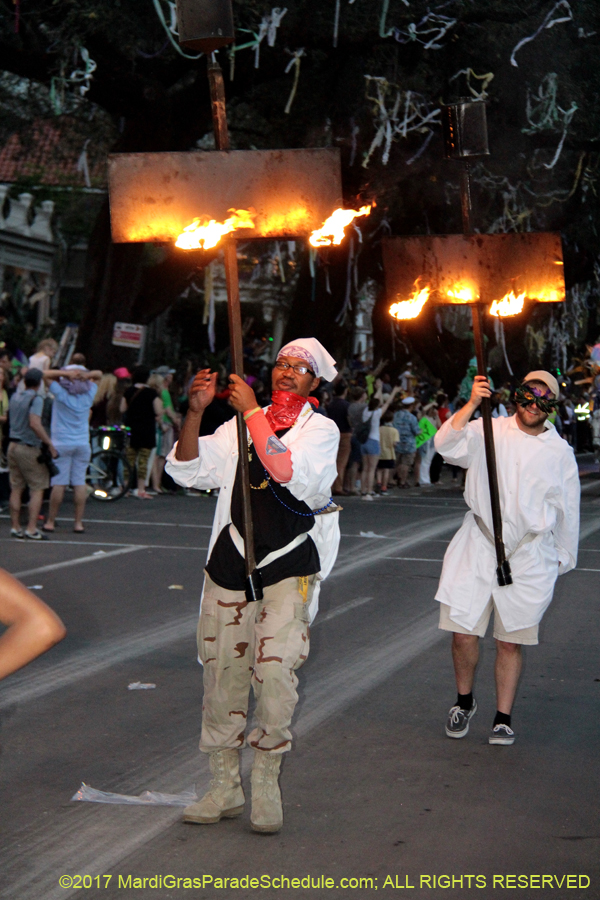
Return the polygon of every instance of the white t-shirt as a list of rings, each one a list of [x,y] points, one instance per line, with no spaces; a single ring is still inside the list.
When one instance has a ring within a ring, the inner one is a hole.
[[[382,414],[381,408],[370,412],[367,405],[363,411],[363,422],[370,421],[370,430],[368,440],[374,440],[379,443],[380,438],[379,434],[380,422]]]

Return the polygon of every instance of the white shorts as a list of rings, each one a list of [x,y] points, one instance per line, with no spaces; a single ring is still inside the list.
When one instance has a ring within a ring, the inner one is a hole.
[[[54,460],[59,470],[59,474],[51,478],[51,485],[72,486],[77,486],[84,485],[86,481],[86,474],[91,455],[91,447],[89,444],[72,446],[63,446],[54,444],[60,456]]]
[[[503,642],[526,645],[537,645],[539,625],[536,625],[510,632],[507,632],[503,624],[499,613],[491,597],[480,618],[473,629],[469,630],[454,622],[450,618],[451,607],[444,603],[440,603],[440,614],[439,629],[461,634],[469,634],[484,638],[493,609],[494,612],[494,626],[493,637]]]

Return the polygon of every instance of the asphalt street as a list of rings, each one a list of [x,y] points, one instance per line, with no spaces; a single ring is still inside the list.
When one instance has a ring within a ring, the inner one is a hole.
[[[444,550],[466,511],[460,490],[449,485],[398,492],[370,503],[345,497],[341,517],[342,542],[336,567],[322,589],[320,611],[312,630],[310,657],[300,673],[300,701],[294,722],[295,744],[282,769],[285,824],[279,835],[265,836],[251,832],[248,808],[242,817],[210,826],[183,825],[180,808],[71,801],[82,782],[98,790],[136,796],[146,790],[177,794],[208,786],[208,768],[198,749],[203,674],[194,653],[198,602],[215,501],[211,496],[163,496],[150,501],[88,502],[85,535],[72,533],[72,502],[68,496],[53,540],[42,543],[11,541],[7,516],[0,516],[1,563],[59,612],[69,631],[63,643],[0,685],[0,896],[9,900],[51,900],[74,897],[137,898],[311,898],[373,897],[376,890],[434,898],[600,898],[599,743],[600,639],[600,479],[590,474],[583,479],[579,569],[560,579],[537,646],[528,650],[513,717],[517,740],[511,748],[487,745],[494,710],[492,638],[486,637],[476,687],[479,710],[464,741],[446,739],[443,724],[455,697],[448,635],[438,630],[434,596]],[[249,752],[244,750],[244,779],[249,791]],[[135,682],[155,684],[154,690],[127,690]]]

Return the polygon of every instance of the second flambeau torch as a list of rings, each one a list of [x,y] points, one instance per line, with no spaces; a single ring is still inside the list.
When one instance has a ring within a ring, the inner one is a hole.
[[[370,206],[355,210],[343,210],[340,155],[337,148],[278,150],[230,150],[223,76],[213,52],[234,41],[234,27],[231,0],[176,0],[179,42],[187,48],[203,51],[208,55],[208,73],[216,150],[207,151],[115,154],[109,157],[109,185],[112,237],[114,242],[175,242],[182,250],[204,250],[222,243],[227,287],[230,340],[233,372],[243,378],[243,355],[241,313],[235,238],[310,238],[313,246],[320,247],[342,242],[345,228],[354,217],[369,215]],[[241,469],[246,575],[246,598],[250,601],[262,597],[261,579],[255,560],[248,466],[248,450],[246,430],[242,415],[237,413],[239,462]]]
[[[390,308],[390,315],[401,320],[415,319],[428,301],[438,304],[467,304],[471,307],[478,374],[487,377],[483,331],[483,316],[487,306],[491,315],[503,317],[515,315],[522,311],[526,301],[545,302],[565,301],[564,272],[560,234],[550,233],[473,234],[471,219],[470,159],[488,155],[486,111],[484,102],[466,100],[442,108],[446,158],[462,161],[461,198],[464,234],[415,237],[390,237],[383,240],[383,255],[388,297],[397,299]],[[486,398],[481,405],[493,527],[493,535],[497,561],[497,579],[500,587],[512,584],[512,576],[503,541],[501,511],[490,403]]]

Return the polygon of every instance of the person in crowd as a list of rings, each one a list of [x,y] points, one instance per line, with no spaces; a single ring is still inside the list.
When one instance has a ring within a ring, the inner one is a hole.
[[[393,388],[391,383],[391,379],[389,373],[384,373],[381,377],[381,391],[384,396],[391,393]]]
[[[51,426],[50,431],[53,443],[58,453],[56,464],[59,472],[52,477],[48,517],[42,528],[44,532],[54,532],[59,511],[64,498],[66,487],[70,485],[73,489],[74,503],[74,533],[84,533],[83,516],[87,497],[86,474],[91,455],[89,428],[90,413],[102,374],[101,370],[87,371],[84,354],[74,354],[70,365],[63,370],[49,370],[44,373],[44,379],[53,396]]]
[[[91,428],[97,428],[108,425],[108,404],[115,393],[117,382],[117,377],[111,373],[106,373],[102,375],[97,387],[97,392],[94,399],[91,412],[90,425]]]
[[[403,398],[401,407],[394,415],[392,424],[399,433],[399,440],[397,446],[397,473],[399,488],[409,488],[408,477],[411,467],[415,464],[416,454],[416,438],[419,428],[417,417],[414,413],[416,406],[416,399],[410,395]],[[415,473],[415,485],[417,482],[416,471]]]
[[[435,401],[423,406],[420,412],[419,419],[419,432],[424,435],[431,435],[425,440],[421,440],[418,452],[420,458],[419,475],[419,486],[426,486],[431,484],[430,475],[430,469],[431,463],[435,454],[435,449],[433,437],[435,432],[441,425],[439,417],[437,413],[437,407]]]
[[[358,477],[362,464],[362,455],[361,446],[357,433],[362,424],[362,415],[367,403],[367,394],[365,388],[360,386],[354,386],[349,392],[349,404],[347,414],[349,423],[352,428],[351,447],[346,472],[344,489],[347,494],[354,495],[358,494],[357,487]]]
[[[309,398],[323,376],[329,382],[337,375],[333,359],[315,338],[296,340],[280,349],[272,374],[272,404],[262,411],[250,386],[240,377],[231,374],[230,404],[243,415],[248,429],[251,496],[255,551],[264,591],[263,599],[247,602],[241,488],[235,419],[223,424],[214,435],[198,438],[203,412],[213,400],[217,375],[206,369],[197,373],[189,393],[189,410],[178,442],[167,460],[166,471],[185,488],[220,489],[209,551],[198,632],[199,656],[204,666],[204,693],[200,750],[208,754],[213,780],[206,795],[185,810],[184,821],[204,825],[243,813],[244,797],[239,774],[239,749],[244,745],[251,683],[256,697],[255,724],[247,740],[253,749],[251,826],[255,831],[269,833],[282,828],[283,814],[278,778],[282,755],[291,749],[290,724],[298,698],[296,673],[309,654],[309,624],[316,612],[320,580],[328,575],[336,558],[339,541],[338,511],[324,514],[333,507],[330,491],[335,478],[339,430],[328,417],[315,414]]]
[[[328,415],[328,407],[330,400],[330,396],[328,392],[322,388],[318,388],[313,395],[313,400],[314,412],[326,416]]]
[[[212,401],[203,413],[200,429],[200,437],[211,435],[223,424],[235,416],[235,412],[229,402],[230,394],[228,379],[224,376],[217,379],[216,391]]]
[[[369,401],[367,406],[363,411],[363,424],[369,423],[369,430],[365,432],[366,437],[361,442],[361,447],[363,459],[363,471],[361,479],[361,496],[363,500],[373,500],[375,496],[374,487],[376,470],[380,455],[379,429],[382,415],[386,412],[399,390],[398,385],[382,402],[381,382],[377,381],[377,392]]]
[[[117,426],[123,424],[123,420],[122,403],[125,392],[131,385],[132,381],[132,375],[126,367],[118,367],[113,373],[117,379],[115,387],[108,400],[106,407],[107,425]]]
[[[484,636],[493,610],[496,647],[496,711],[488,743],[510,746],[515,740],[511,714],[522,665],[522,646],[538,644],[538,625],[552,599],[556,577],[574,568],[577,560],[580,486],[577,465],[571,448],[557,434],[547,417],[559,398],[559,385],[551,373],[541,370],[530,372],[516,391],[517,414],[493,419],[504,544],[512,570],[513,584],[497,587],[496,561],[482,420],[469,421],[484,397],[492,396],[488,378],[476,375],[468,403],[443,425],[435,439],[437,448],[447,461],[467,468],[465,499],[470,509],[446,552],[436,599],[440,602],[440,629],[452,632],[452,652],[458,696],[448,715],[445,732],[449,738],[465,738],[477,706],[472,690],[479,651],[479,638]]]
[[[388,494],[388,490],[390,475],[394,471],[396,455],[395,447],[399,439],[399,433],[392,423],[393,417],[393,413],[388,410],[382,415],[380,427],[380,456],[377,468],[377,490],[379,494],[384,495]]]
[[[8,500],[10,492],[8,477],[8,464],[6,456],[6,452],[8,445],[8,434],[9,388],[9,371],[1,365],[1,358],[0,360],[0,511],[4,510],[4,503]]]
[[[134,495],[143,500],[153,499],[146,489],[150,472],[148,467],[152,451],[156,445],[156,422],[163,417],[163,404],[156,390],[149,386],[150,370],[145,366],[137,366],[132,373],[133,384],[125,391],[121,403],[121,409],[125,423],[131,429],[130,443],[126,450],[127,459],[133,470],[135,466],[137,473],[137,488]]]
[[[493,418],[502,417],[507,417],[508,413],[506,407],[502,401],[502,393],[499,391],[494,391],[492,395],[490,403],[491,407],[491,414]]]
[[[181,417],[175,410],[170,391],[175,371],[167,366],[161,366],[153,372],[162,379],[162,388],[159,393],[163,406],[163,416],[157,424],[156,442],[156,454],[152,471],[152,483],[153,489],[157,494],[164,493],[162,486],[162,479],[166,458],[173,446],[175,439],[175,428],[179,428],[181,421]]]
[[[411,361],[406,364],[406,368],[399,377],[399,383],[402,392],[407,395],[411,395],[416,389],[418,380],[413,370],[413,365]]]
[[[448,396],[444,392],[439,392],[436,397],[437,413],[439,420],[441,426],[452,413],[449,402]],[[430,466],[430,480],[432,484],[439,484],[440,478],[443,463],[443,457],[434,449],[434,454]]]
[[[7,628],[0,637],[0,680],[26,665],[65,637],[66,630],[62,622],[50,608],[5,570],[0,569],[0,623]]]
[[[328,416],[335,422],[340,432],[340,441],[337,460],[336,462],[338,475],[333,485],[332,491],[333,495],[341,495],[346,493],[344,489],[344,479],[351,451],[352,429],[348,416],[349,403],[347,399],[348,389],[346,382],[340,379],[333,387],[334,397],[327,409]]]
[[[38,343],[35,354],[29,357],[29,367],[38,369],[43,372],[49,371],[52,360],[56,354],[58,349],[58,344],[53,338],[45,338]]]
[[[440,391],[436,398],[438,416],[442,425],[452,413],[448,396],[448,395]]]
[[[47,465],[39,460],[42,444],[46,445],[53,460],[59,455],[42,423],[42,416],[44,400],[39,391],[43,376],[41,370],[29,368],[24,377],[24,389],[13,393],[9,403],[10,427],[8,454],[9,475],[11,491],[10,498],[11,536],[20,539],[42,540],[46,537],[37,527],[44,492],[49,486],[49,473]],[[27,486],[30,495],[27,526],[23,531],[20,522],[22,495]]]
[[[0,347],[0,370],[5,373],[5,389],[9,392],[11,392],[12,369],[12,358],[9,350],[5,347]]]

